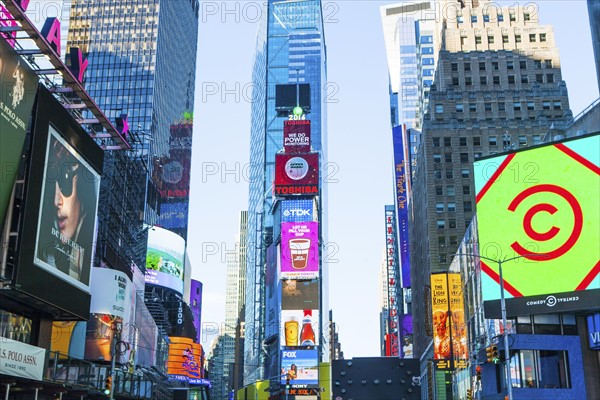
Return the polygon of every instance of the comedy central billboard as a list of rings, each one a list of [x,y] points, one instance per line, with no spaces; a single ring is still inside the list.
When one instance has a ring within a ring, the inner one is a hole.
[[[146,261],[146,270],[145,281],[146,283],[160,286],[172,289],[182,294],[183,292],[185,241],[181,236],[162,228],[154,227],[149,230],[148,239],[148,247]]]
[[[481,259],[483,299],[487,318],[500,318],[500,268],[501,263],[505,292],[507,312],[509,316],[586,310],[597,306],[597,300],[600,296],[600,208],[597,200],[600,189],[600,135],[596,134],[526,150],[483,159],[474,164],[480,253]]]
[[[294,196],[298,195],[311,196],[318,195],[319,179],[319,157],[318,153],[308,153],[304,154],[275,154],[275,171],[274,194],[277,196]]]

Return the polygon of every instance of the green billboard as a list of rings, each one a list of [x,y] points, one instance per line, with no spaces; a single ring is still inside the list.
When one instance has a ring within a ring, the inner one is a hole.
[[[31,69],[6,41],[5,37],[0,36],[0,165],[1,176],[0,183],[0,226],[3,225],[7,209],[22,153],[26,134],[38,85],[37,75]]]
[[[500,298],[500,268],[501,264],[506,298],[525,300],[514,303],[513,312],[527,314],[573,310],[585,308],[586,299],[600,289],[600,202],[600,136],[596,134],[513,153],[485,158],[474,164],[477,199],[477,213],[479,240],[479,254],[481,258],[483,300],[496,300]]]

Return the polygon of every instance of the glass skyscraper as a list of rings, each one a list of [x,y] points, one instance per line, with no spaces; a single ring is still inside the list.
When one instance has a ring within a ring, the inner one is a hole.
[[[159,155],[168,152],[169,126],[182,118],[183,112],[193,110],[199,6],[197,0],[162,1],[155,0],[72,0],[68,45],[80,48],[88,57],[89,64],[86,74],[85,89],[112,122],[123,113],[127,113],[131,130],[140,130],[151,134],[153,139],[153,152]]]
[[[113,123],[123,114],[127,114],[130,131],[129,138],[132,151],[106,151],[98,211],[98,234],[96,250],[96,266],[103,265],[130,273],[134,264],[144,272],[148,226],[157,224],[160,204],[172,206],[174,201],[187,202],[187,190],[183,195],[165,196],[160,186],[176,149],[180,154],[191,146],[191,133],[183,136],[171,134],[171,127],[191,130],[189,118],[194,106],[194,97],[199,5],[198,0],[71,0],[67,46],[80,48],[89,62],[83,82],[86,90]],[[163,334],[172,334],[175,329],[170,322],[157,323]],[[162,314],[152,314],[156,321],[170,321],[165,308],[156,306]],[[109,139],[97,137],[99,145],[110,145]],[[187,176],[184,169],[180,183]],[[164,300],[173,294],[158,297]]]
[[[325,105],[326,59],[321,2],[317,0],[283,1],[268,0],[259,28],[253,71],[254,92],[252,99],[250,162],[251,166],[250,175],[247,239],[247,275],[244,360],[244,383],[248,384],[265,377],[265,355],[262,348],[265,337],[265,274],[266,248],[277,239],[278,229],[272,210],[274,196],[272,192],[275,168],[275,154],[283,148],[283,123],[289,116],[278,115],[275,105],[276,84],[310,84],[311,108],[307,117],[311,122],[312,149],[320,153],[320,164],[324,165],[326,158],[326,109]],[[326,189],[321,178],[321,191],[319,211],[326,209]],[[322,238],[326,237],[327,226],[320,213],[319,220],[322,224]],[[323,295],[320,309],[327,310],[327,298]],[[323,287],[327,288],[326,269],[321,280]],[[326,313],[321,313],[321,326],[326,326]],[[322,346],[322,353],[326,359],[328,352]]]

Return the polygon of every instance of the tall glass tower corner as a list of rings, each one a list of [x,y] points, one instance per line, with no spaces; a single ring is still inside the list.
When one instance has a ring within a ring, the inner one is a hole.
[[[272,212],[274,197],[272,192],[275,170],[275,154],[283,148],[283,122],[289,117],[276,111],[276,85],[293,84],[309,84],[311,107],[307,117],[311,122],[312,150],[320,153],[320,162],[323,166],[327,160],[326,109],[325,105],[326,69],[326,54],[321,0],[275,1],[269,0],[264,7],[258,34],[252,78],[254,86],[251,115],[250,177],[247,237],[247,275],[244,357],[244,385],[266,378],[264,343],[265,337],[265,272],[266,250],[277,238],[277,225]],[[318,213],[326,207],[327,191],[321,179]],[[321,242],[326,237],[327,223],[319,216],[322,226]],[[323,311],[328,309],[326,291],[324,289],[321,304]],[[323,287],[327,287],[326,269],[321,268]],[[326,313],[321,313],[321,326],[327,326]],[[322,355],[327,352],[322,348]]]

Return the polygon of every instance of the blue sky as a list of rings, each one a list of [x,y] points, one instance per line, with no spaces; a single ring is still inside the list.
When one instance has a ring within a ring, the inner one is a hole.
[[[330,177],[329,217],[330,231],[330,303],[335,321],[339,324],[342,347],[346,357],[379,355],[379,302],[378,277],[384,243],[383,206],[393,201],[391,134],[389,119],[388,74],[379,7],[396,2],[366,1],[323,1],[328,62],[329,99],[328,118]],[[252,63],[262,1],[221,2],[204,1],[201,7],[196,88],[195,123],[188,250],[193,267],[193,278],[204,282],[202,319],[208,333],[225,320],[225,253],[235,248],[239,211],[247,207]],[[573,114],[577,115],[598,97],[598,92],[586,2],[582,0],[554,0],[519,3],[539,6],[539,23],[553,25],[560,54],[563,77],[567,84]],[[212,338],[208,337],[202,344],[207,348]],[[503,5],[512,5],[516,2],[499,2]]]

